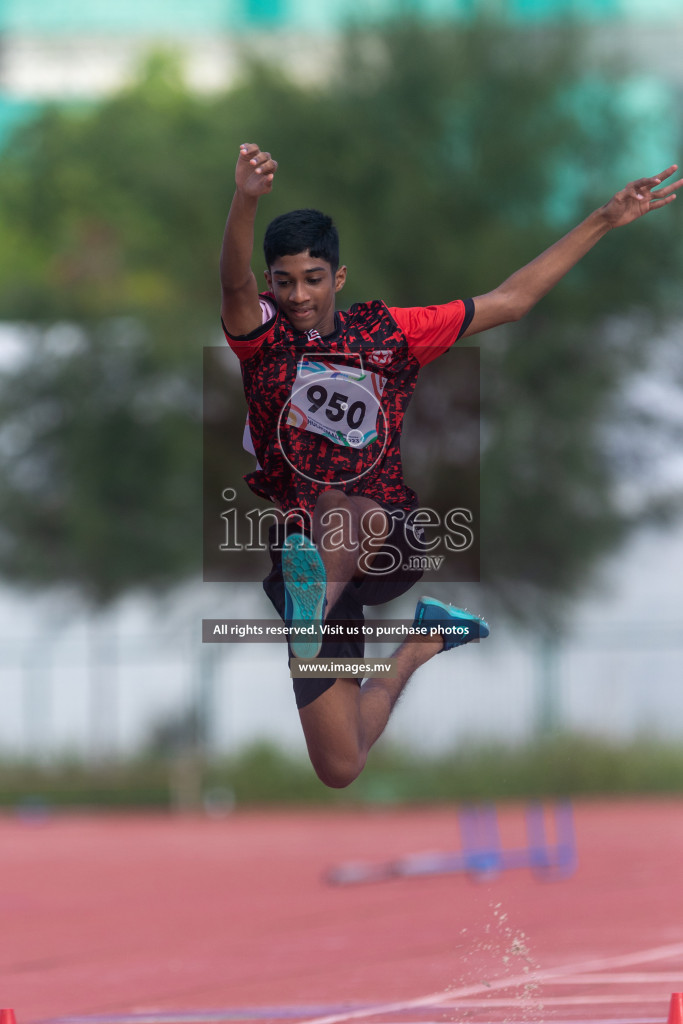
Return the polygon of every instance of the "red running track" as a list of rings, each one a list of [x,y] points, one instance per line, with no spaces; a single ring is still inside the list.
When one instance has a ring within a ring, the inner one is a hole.
[[[0,1007],[14,1007],[18,1024],[79,1020],[85,1024],[216,1024],[220,1021],[288,1021],[326,1024],[445,1021],[490,1022],[581,1021],[666,1022],[670,994],[683,991],[683,800],[581,803],[574,806],[579,864],[572,878],[540,883],[524,868],[478,883],[461,874],[402,879],[354,887],[331,887],[322,880],[326,869],[345,860],[383,861],[422,851],[457,850],[459,845],[454,808],[357,811],[239,812],[221,820],[163,816],[57,816],[33,823],[12,817],[0,818]],[[523,842],[523,808],[505,805],[498,810],[505,847]]]

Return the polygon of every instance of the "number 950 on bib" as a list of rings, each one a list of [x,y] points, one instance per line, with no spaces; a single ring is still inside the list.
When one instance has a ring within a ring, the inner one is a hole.
[[[309,431],[326,437],[336,444],[361,449],[377,439],[382,395],[387,379],[375,372],[322,360],[301,359],[299,363],[290,398],[286,422],[288,426]]]

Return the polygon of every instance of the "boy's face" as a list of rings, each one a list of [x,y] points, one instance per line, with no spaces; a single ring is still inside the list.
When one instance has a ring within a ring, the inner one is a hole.
[[[314,329],[324,336],[334,332],[334,317],[336,302],[336,294],[343,287],[346,277],[346,267],[342,266],[334,273],[328,261],[310,256],[307,250],[298,254],[282,256],[275,260],[265,273],[266,279],[279,308],[297,331],[304,333]]]

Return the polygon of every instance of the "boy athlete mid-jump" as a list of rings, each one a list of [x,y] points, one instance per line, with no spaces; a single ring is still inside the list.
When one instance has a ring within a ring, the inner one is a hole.
[[[241,145],[235,173],[236,188],[225,230],[221,255],[222,321],[226,339],[240,361],[248,410],[248,432],[259,466],[245,478],[254,492],[274,503],[283,522],[271,535],[272,569],[263,586],[284,622],[307,625],[301,639],[290,639],[290,654],[297,658],[363,660],[363,636],[338,638],[334,623],[363,623],[363,605],[383,604],[405,593],[422,575],[409,567],[412,555],[424,551],[415,493],[404,483],[400,452],[401,425],[421,367],[446,352],[455,341],[523,317],[605,234],[673,201],[683,180],[657,188],[678,169],[674,164],[656,177],[634,180],[547,250],[486,294],[429,307],[395,308],[378,301],[356,304],[346,312],[336,311],[336,295],[344,286],[347,267],[340,265],[338,235],[330,218],[315,210],[297,210],[274,219],[264,237],[267,291],[261,294],[251,267],[258,200],[271,191],[278,163],[256,144]],[[314,673],[294,679],[294,690],[310,758],[319,778],[330,787],[346,787],[361,773],[369,750],[383,731],[396,702],[414,671],[440,652],[489,635],[484,619],[427,597],[417,602],[415,632],[428,625],[427,636],[408,637],[395,653],[393,678],[316,678]]]

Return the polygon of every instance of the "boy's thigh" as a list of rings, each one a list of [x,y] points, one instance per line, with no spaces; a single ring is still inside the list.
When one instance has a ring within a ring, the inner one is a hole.
[[[326,617],[327,628],[317,660],[332,659],[340,663],[362,661],[365,650],[363,631],[364,618],[362,602],[358,599],[354,586],[348,585]],[[285,594],[280,552],[271,545],[272,570],[263,582],[264,590],[280,617],[284,622]],[[334,684],[335,679],[315,675],[314,671],[309,675],[292,679],[297,707],[302,708],[314,700]],[[289,659],[293,657],[288,643]],[[360,686],[362,676],[355,681]]]

